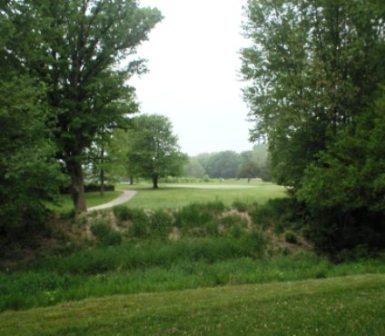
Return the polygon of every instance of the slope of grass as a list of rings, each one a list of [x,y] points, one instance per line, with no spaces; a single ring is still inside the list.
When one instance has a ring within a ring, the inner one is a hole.
[[[374,273],[385,273],[384,259],[360,261],[335,265],[323,258],[310,253],[304,253],[266,258],[259,258],[260,246],[254,246],[250,240],[216,239],[184,239],[176,242],[162,243],[154,241],[143,242],[138,244],[104,247],[80,251],[65,257],[48,257],[38,260],[22,269],[11,272],[0,272],[0,312],[9,309],[17,310],[52,305],[59,303],[117,294],[129,294],[145,292],[157,292],[224,285],[233,285],[251,283],[265,283],[275,281],[288,281]]]
[[[385,275],[365,275],[357,276],[295,282],[237,286],[124,296],[113,296],[100,299],[93,299],[46,308],[42,308],[19,312],[7,312],[0,314],[0,334],[4,336],[81,335],[214,335],[307,335],[350,335],[368,335],[381,336],[385,334]]]

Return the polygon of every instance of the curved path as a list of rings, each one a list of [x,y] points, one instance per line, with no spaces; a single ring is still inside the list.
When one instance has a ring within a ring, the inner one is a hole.
[[[109,208],[125,203],[134,197],[137,193],[137,191],[131,190],[123,190],[123,191],[122,195],[121,195],[115,199],[107,203],[102,204],[94,207],[88,208],[88,212],[99,210],[101,210]]]

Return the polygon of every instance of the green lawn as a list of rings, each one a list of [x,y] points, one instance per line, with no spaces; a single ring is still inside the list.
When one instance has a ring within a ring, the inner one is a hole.
[[[212,201],[221,201],[230,206],[235,201],[240,201],[248,203],[256,202],[261,204],[272,198],[285,197],[286,195],[284,188],[275,184],[271,183],[256,181],[249,183],[244,180],[227,180],[222,182],[217,181],[208,183],[196,184],[161,184],[159,190],[153,190],[149,184],[141,184],[131,186],[127,184],[120,184],[117,189],[130,189],[137,190],[138,194],[127,204],[131,207],[151,209],[179,208],[191,203],[206,203]]]
[[[251,335],[288,335],[307,336],[311,335],[356,336],[366,335],[381,336],[385,334],[385,275],[362,275],[327,279],[257,285],[232,286],[149,294],[140,294],[124,296],[112,296],[99,299],[91,299],[45,308],[41,308],[18,312],[7,312],[0,314],[0,332],[1,336],[64,335],[80,336],[91,335]]]
[[[121,191],[110,191],[104,192],[104,195],[101,195],[100,192],[87,192],[86,197],[87,207],[91,207],[106,203],[118,197],[121,193]],[[58,213],[66,213],[70,212],[73,208],[72,200],[70,195],[62,195],[58,200],[57,204],[48,204],[49,208]]]

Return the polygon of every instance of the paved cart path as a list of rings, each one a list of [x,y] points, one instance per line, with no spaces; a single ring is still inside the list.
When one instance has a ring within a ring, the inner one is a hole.
[[[122,195],[121,195],[115,199],[107,203],[102,204],[97,206],[92,207],[87,210],[88,212],[93,211],[106,209],[111,208],[118,205],[125,203],[134,197],[137,193],[137,191],[131,190],[123,190],[123,191]]]

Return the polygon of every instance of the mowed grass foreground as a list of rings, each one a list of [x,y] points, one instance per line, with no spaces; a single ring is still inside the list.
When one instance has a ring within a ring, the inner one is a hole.
[[[138,194],[126,204],[133,208],[154,209],[180,208],[192,203],[205,203],[215,201],[221,201],[228,207],[235,201],[263,204],[270,199],[285,197],[286,195],[285,188],[272,183],[253,180],[250,184],[243,180],[225,180],[227,181],[214,183],[174,184],[161,184],[159,190],[153,190],[149,184],[140,184],[131,186],[126,184],[119,185],[117,189],[130,189],[137,190]]]
[[[375,335],[381,336],[385,334],[385,275],[363,275],[356,276],[294,282],[222,287],[149,294],[142,294],[123,296],[115,296],[70,303],[48,308],[41,308],[18,312],[7,312],[0,314],[0,332],[1,336],[64,335],[147,335],[271,335],[350,335]]]

